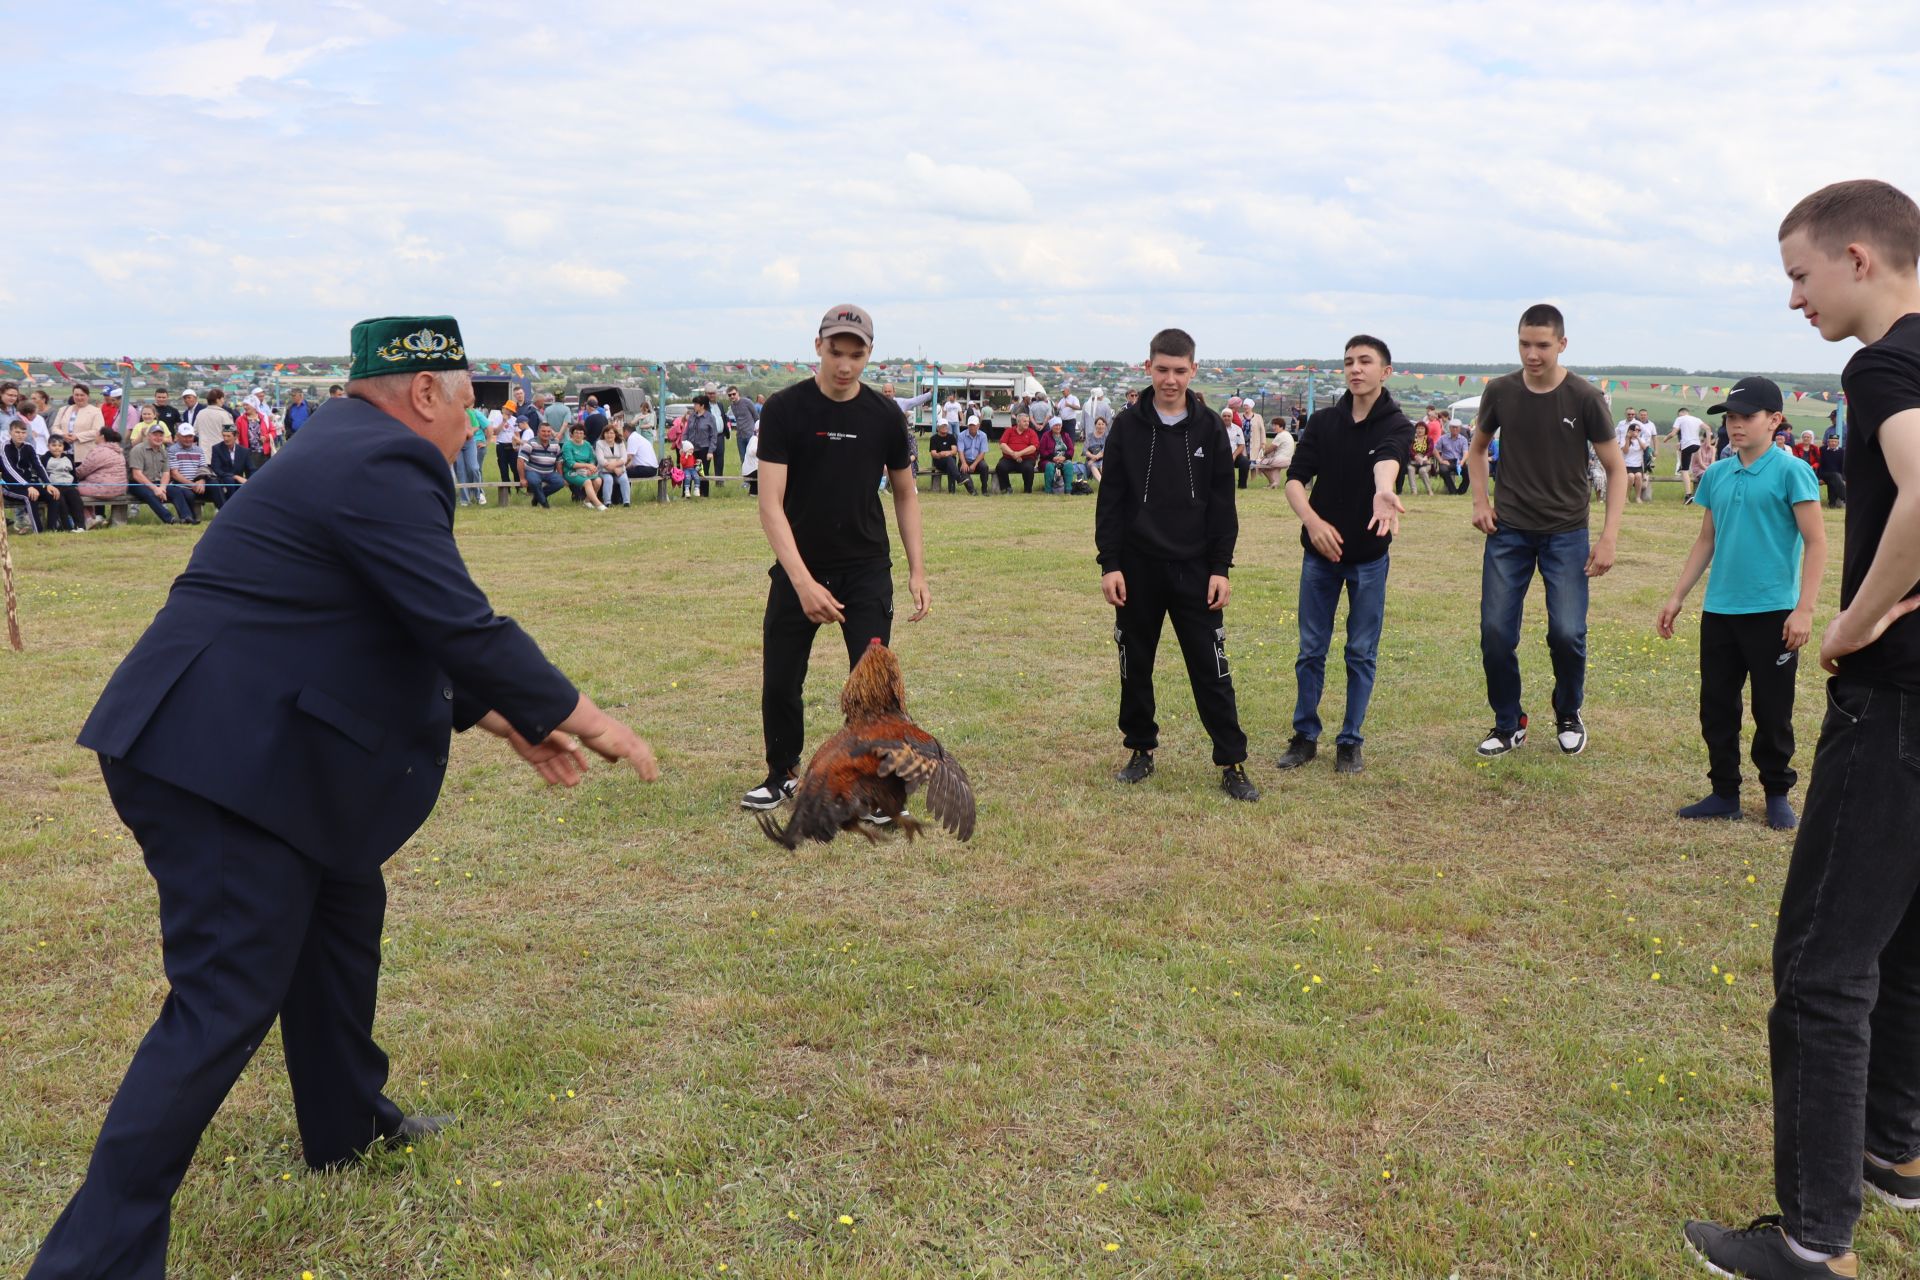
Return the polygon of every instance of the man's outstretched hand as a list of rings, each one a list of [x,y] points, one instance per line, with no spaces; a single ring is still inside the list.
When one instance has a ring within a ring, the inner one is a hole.
[[[659,776],[659,767],[649,745],[624,724],[601,713],[604,727],[595,733],[581,733],[579,739],[581,744],[610,762],[626,761],[643,781],[656,781]]]
[[[479,727],[502,738],[550,785],[575,786],[589,768],[588,750],[610,761],[626,761],[643,781],[656,781],[660,769],[649,745],[621,722],[605,714],[583,695],[572,716],[538,743],[526,740],[500,713],[491,711],[478,722]]]

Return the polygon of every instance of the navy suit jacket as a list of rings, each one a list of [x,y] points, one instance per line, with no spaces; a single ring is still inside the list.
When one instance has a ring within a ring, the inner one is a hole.
[[[251,452],[236,444],[230,449],[223,440],[214,443],[208,456],[212,478],[219,482],[232,484],[239,476],[250,477],[253,467]]]
[[[469,574],[453,537],[454,494],[447,461],[433,445],[369,403],[345,397],[318,408],[298,437],[232,497],[197,545],[159,613],[113,675],[79,735],[79,744],[224,806],[344,876],[372,876],[430,814],[444,779],[450,735],[497,709],[528,741],[539,742],[573,711],[578,693],[517,624],[497,614]],[[213,706],[238,708],[209,724],[205,713]],[[207,752],[207,735],[219,735],[220,750]]]

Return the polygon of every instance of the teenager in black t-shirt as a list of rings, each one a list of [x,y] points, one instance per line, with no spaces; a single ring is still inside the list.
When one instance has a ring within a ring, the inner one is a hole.
[[[1862,340],[1843,375],[1850,424],[1846,450],[1847,512],[1840,611],[1823,633],[1819,660],[1834,676],[1780,908],[1773,957],[1776,1001],[1768,1021],[1775,1115],[1775,1188],[1781,1213],[1741,1231],[1696,1221],[1685,1228],[1688,1245],[1723,1273],[1767,1278],[1858,1274],[1851,1244],[1864,1186],[1903,1208],[1920,1202],[1920,856],[1920,619],[1920,315],[1920,207],[1886,183],[1854,180],[1829,186],[1799,202],[1781,225],[1781,256],[1792,285],[1791,303],[1830,341]]]
[[[757,434],[760,520],[776,557],[763,626],[762,722],[769,775],[741,801],[745,809],[770,810],[793,792],[804,739],[803,690],[813,639],[822,623],[840,623],[851,668],[874,637],[889,643],[893,610],[890,548],[876,481],[887,474],[909,567],[909,586],[918,622],[930,609],[912,461],[898,406],[860,380],[872,350],[872,321],[862,308],[843,304],[824,316],[815,345],[820,362],[814,377],[774,393],[764,405]]]

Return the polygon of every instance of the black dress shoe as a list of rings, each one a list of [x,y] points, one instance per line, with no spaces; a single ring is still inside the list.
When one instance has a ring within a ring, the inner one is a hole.
[[[1276,767],[1282,770],[1290,770],[1303,766],[1316,758],[1317,744],[1315,740],[1307,738],[1299,734],[1295,734],[1290,741],[1286,750],[1276,761]]]
[[[385,1140],[389,1147],[402,1146],[413,1140],[436,1135],[452,1125],[456,1118],[451,1115],[410,1115],[403,1117],[399,1129]]]
[[[1335,771],[1340,774],[1357,774],[1363,772],[1364,766],[1361,746],[1357,744],[1337,744]]]
[[[1127,784],[1138,784],[1154,773],[1154,763],[1153,754],[1149,751],[1135,749],[1132,753],[1128,763],[1114,775],[1116,781]]]
[[[1242,763],[1223,767],[1220,787],[1230,797],[1236,800],[1250,803],[1259,801],[1259,792],[1248,777]]]

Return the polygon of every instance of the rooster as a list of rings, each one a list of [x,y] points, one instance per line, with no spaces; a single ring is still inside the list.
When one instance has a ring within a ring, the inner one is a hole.
[[[885,815],[911,840],[923,827],[904,812],[908,792],[924,787],[928,809],[944,828],[966,841],[972,835],[977,812],[967,773],[939,742],[906,715],[903,677],[895,655],[876,637],[850,673],[840,698],[845,726],[817,749],[796,789],[792,815],[783,827],[769,814],[756,815],[767,837],[792,850],[803,840],[830,842],[838,831],[857,831],[872,840],[876,836],[862,821],[872,815]]]

